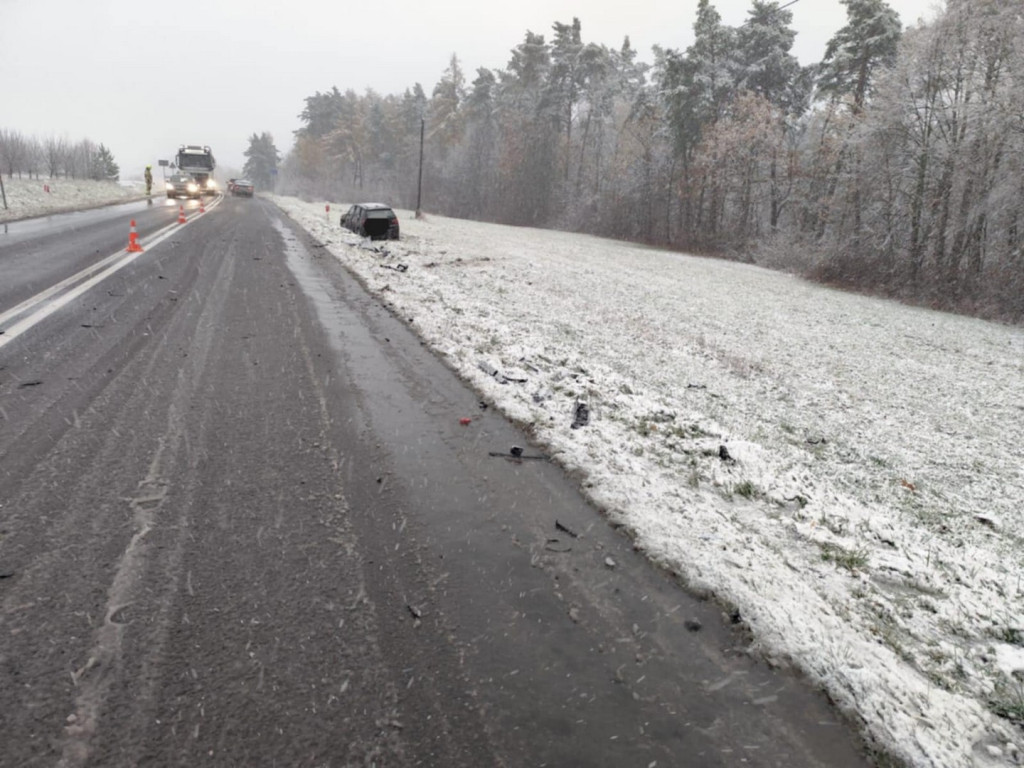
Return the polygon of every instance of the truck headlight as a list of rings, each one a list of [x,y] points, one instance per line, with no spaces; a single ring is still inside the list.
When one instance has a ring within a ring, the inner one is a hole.
[[[217,184],[215,180],[213,179],[208,179],[206,185],[208,189],[215,189],[217,188]]]
[[[166,182],[165,185],[165,189],[169,191],[174,189],[174,185],[170,182]]]
[[[198,190],[198,186],[194,183],[190,182],[187,187],[189,192],[195,192]]]

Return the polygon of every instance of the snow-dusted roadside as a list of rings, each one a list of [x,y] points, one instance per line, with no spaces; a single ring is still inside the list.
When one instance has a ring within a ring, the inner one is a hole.
[[[615,521],[626,526],[649,557],[740,610],[764,656],[797,664],[864,723],[870,737],[912,766],[1003,766],[1024,764],[1024,549],[1024,330],[838,292],[755,267],[685,256],[572,234],[514,228],[435,217],[420,222],[402,211],[403,241],[370,246],[338,227],[339,204],[326,218],[323,205],[276,197],[274,201],[392,307],[481,394],[534,433],[537,443],[582,479],[583,490]],[[589,406],[589,425],[572,429],[578,402]]]
[[[7,210],[0,202],[0,222],[8,222],[29,217],[88,208],[140,199],[144,199],[144,186],[105,181],[66,179],[25,179],[3,177],[3,185],[7,202]]]

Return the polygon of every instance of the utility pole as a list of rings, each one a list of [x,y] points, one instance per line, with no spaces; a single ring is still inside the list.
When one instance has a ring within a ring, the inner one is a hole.
[[[421,202],[422,187],[423,165],[424,139],[425,123],[425,118],[421,117],[420,147],[419,156],[419,165],[418,180],[417,199],[415,215],[416,219],[422,219]]]

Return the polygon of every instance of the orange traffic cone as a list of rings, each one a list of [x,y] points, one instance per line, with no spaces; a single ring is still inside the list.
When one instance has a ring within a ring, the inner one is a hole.
[[[182,224],[187,223],[187,220],[185,216],[184,211],[183,205],[179,205],[179,215],[177,223]]]
[[[205,209],[203,197],[201,195],[200,200],[200,205],[199,210],[200,214],[201,214],[205,213]]]
[[[136,224],[135,220],[131,220],[130,227],[129,243],[126,252],[135,253],[140,253],[144,250],[138,242],[138,237],[136,229]]]

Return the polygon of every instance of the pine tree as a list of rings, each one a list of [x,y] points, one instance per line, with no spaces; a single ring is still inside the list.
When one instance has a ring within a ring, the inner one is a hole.
[[[432,138],[432,144],[439,150],[442,159],[462,138],[464,129],[462,112],[460,108],[466,97],[465,86],[465,78],[457,56],[453,53],[448,67],[435,87],[429,104],[427,117]]]
[[[242,171],[257,187],[272,188],[277,171],[277,165],[280,160],[280,155],[274,144],[271,134],[264,132],[258,136],[255,132],[249,139],[249,148],[243,153],[247,158]]]
[[[503,199],[502,203],[511,224],[542,225],[548,223],[552,211],[557,171],[558,113],[550,89],[551,51],[543,36],[528,31],[523,42],[514,49],[506,70],[501,73],[497,94],[502,113],[502,156],[500,160],[502,171],[500,189]]]
[[[747,19],[737,32],[738,49],[735,76],[737,88],[752,92],[788,114],[801,112],[805,100],[794,91],[801,69],[798,61],[790,52],[797,33],[791,28],[792,14],[789,10],[780,9],[777,1],[755,0]]]
[[[493,215],[497,170],[499,126],[496,113],[495,94],[498,79],[491,70],[480,67],[464,102],[465,136],[457,161],[459,180],[456,189],[456,212],[462,215],[488,217]]]
[[[848,23],[833,36],[827,46],[818,83],[820,90],[837,101],[851,97],[853,110],[858,113],[863,109],[872,87],[877,69],[882,66],[890,65],[895,61],[902,32],[899,14],[884,0],[840,0],[847,8]]]
[[[570,163],[574,109],[580,96],[582,76],[580,57],[584,47],[581,36],[581,24],[579,19],[574,17],[571,24],[557,22],[553,24],[554,38],[551,48],[551,68],[549,74],[549,97],[552,104],[553,117],[565,137],[565,159],[563,165],[564,180],[569,181]]]
[[[336,86],[327,93],[322,94],[318,91],[313,95],[305,99],[306,106],[298,117],[306,124],[295,133],[299,136],[306,136],[314,138],[320,138],[331,132],[343,110],[343,96]]]
[[[91,159],[89,176],[93,179],[98,180],[108,180],[117,181],[119,178],[119,165],[115,162],[110,150],[101,143],[96,153]]]
[[[661,87],[677,149],[686,161],[699,143],[704,126],[714,123],[721,117],[735,92],[734,83],[736,34],[735,30],[722,24],[720,15],[709,0],[700,0],[694,27],[694,42],[683,56],[674,50],[660,51],[657,62]]]

